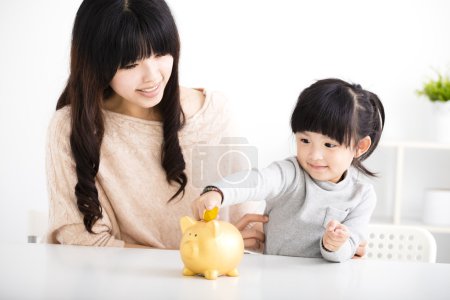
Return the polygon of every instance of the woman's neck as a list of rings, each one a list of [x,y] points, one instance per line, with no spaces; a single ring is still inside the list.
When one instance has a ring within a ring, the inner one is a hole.
[[[124,99],[116,94],[115,94],[103,102],[103,108],[110,111],[121,114],[141,119],[145,120],[156,121],[162,121],[162,117],[157,107],[144,108],[130,102]]]

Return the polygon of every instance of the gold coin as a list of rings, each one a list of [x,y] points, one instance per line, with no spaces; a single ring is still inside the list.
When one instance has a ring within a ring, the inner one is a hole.
[[[204,213],[203,218],[206,222],[216,219],[216,218],[218,214],[219,209],[217,206],[210,210],[206,210]]]

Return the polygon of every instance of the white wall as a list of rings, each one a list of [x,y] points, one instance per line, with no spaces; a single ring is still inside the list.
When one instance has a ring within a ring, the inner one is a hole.
[[[168,0],[177,20],[182,42],[182,53],[180,69],[181,83],[186,86],[219,89],[227,94],[234,105],[236,114],[250,143],[258,147],[261,166],[293,153],[289,128],[290,113],[300,91],[318,78],[337,77],[358,83],[378,94],[384,103],[387,113],[387,120],[384,139],[430,140],[431,105],[414,94],[423,81],[433,75],[433,68],[443,71],[450,71],[450,1],[439,0],[364,1],[358,0],[328,1],[199,0]],[[32,208],[45,210],[47,206],[44,161],[46,129],[58,97],[67,78],[71,28],[76,11],[81,1],[42,0],[38,1],[20,0],[16,1],[3,1],[0,5],[0,138],[1,144],[0,167],[0,235],[2,240],[20,242],[25,240],[26,210]]]

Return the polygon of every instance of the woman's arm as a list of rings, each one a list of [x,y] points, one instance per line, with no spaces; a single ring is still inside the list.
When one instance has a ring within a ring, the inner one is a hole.
[[[112,224],[105,208],[103,210],[103,218],[97,221],[92,229],[94,233],[89,233],[85,228],[82,215],[78,209],[75,193],[75,186],[77,182],[77,178],[69,140],[70,134],[70,107],[60,109],[56,112],[48,128],[46,160],[46,164],[49,204],[49,226],[47,234],[47,242],[52,243],[98,246],[115,246],[122,247],[124,242],[115,238],[111,233],[112,229]],[[102,195],[100,190],[99,192],[99,199]]]

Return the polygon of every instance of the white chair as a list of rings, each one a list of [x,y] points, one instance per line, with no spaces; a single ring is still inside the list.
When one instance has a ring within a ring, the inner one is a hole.
[[[436,262],[436,254],[437,250],[435,238],[433,236],[428,230],[418,227],[413,226],[374,224],[370,224],[366,251],[366,258],[371,259],[377,259],[403,261],[417,261],[433,263]]]

